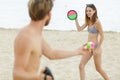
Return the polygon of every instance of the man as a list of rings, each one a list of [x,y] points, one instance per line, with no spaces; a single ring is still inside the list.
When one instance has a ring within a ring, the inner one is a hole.
[[[84,53],[78,49],[74,51],[73,51],[55,50],[51,48],[49,44],[46,42],[42,36],[42,33],[43,27],[48,25],[51,17],[51,13],[50,12],[52,8],[53,4],[52,0],[29,0],[28,6],[29,10],[29,15],[31,19],[30,23],[20,31],[20,32],[17,36],[15,40],[14,47],[15,55],[15,59],[13,73],[13,79],[16,80],[42,80],[44,79],[44,75],[43,73],[45,69],[43,69],[39,75],[38,71],[40,63],[40,59],[42,55],[46,56],[48,58],[53,60],[54,59],[60,59],[74,56]],[[47,80],[51,80],[51,77],[47,76]]]

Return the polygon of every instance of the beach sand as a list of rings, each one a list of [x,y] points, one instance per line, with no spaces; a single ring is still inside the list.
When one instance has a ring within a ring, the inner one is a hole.
[[[110,78],[110,80],[120,80],[120,33],[114,32],[105,32],[105,39],[103,43],[102,64],[103,68],[107,73]],[[15,38],[19,31],[20,30],[14,29],[0,29],[0,80],[12,80],[12,73],[14,58],[14,52],[13,43]],[[79,47],[84,43],[87,41],[87,34],[89,34],[85,31],[80,32],[72,31],[60,31],[48,30],[44,30],[43,34],[46,41],[50,44],[52,48],[56,49],[71,50],[77,49]],[[79,65],[81,57],[81,55],[77,56],[59,60],[50,60],[43,56],[42,57],[41,62],[41,66],[40,68],[47,66],[51,69],[53,74],[55,78],[55,80],[79,80]],[[93,58],[91,58],[89,62],[87,64],[85,70],[86,68],[86,80],[103,80],[103,79],[100,75],[95,69]]]

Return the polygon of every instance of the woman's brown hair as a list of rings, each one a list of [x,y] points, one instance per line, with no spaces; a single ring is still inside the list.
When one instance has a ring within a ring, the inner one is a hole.
[[[89,7],[93,9],[94,11],[95,9],[95,12],[91,20],[92,25],[95,23],[98,18],[97,14],[97,10],[94,4],[86,4],[85,15],[85,21],[87,25],[89,25],[90,19],[87,15],[86,12],[87,14],[87,7]]]

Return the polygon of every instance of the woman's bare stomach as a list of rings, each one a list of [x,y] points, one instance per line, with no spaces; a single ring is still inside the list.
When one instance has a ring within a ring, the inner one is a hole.
[[[98,35],[96,34],[89,34],[88,37],[88,41],[95,42],[93,43],[98,44]]]

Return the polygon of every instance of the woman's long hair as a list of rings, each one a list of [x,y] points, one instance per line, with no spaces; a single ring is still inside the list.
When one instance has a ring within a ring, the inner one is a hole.
[[[95,14],[94,12],[93,16],[91,20],[92,25],[95,23],[98,18],[97,14],[97,10],[94,4],[88,4],[86,5],[85,14],[85,21],[88,26],[90,22],[90,19],[87,15],[87,7],[89,7],[93,9],[94,11],[95,9]]]

